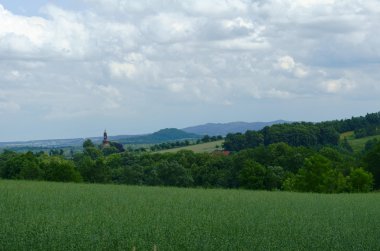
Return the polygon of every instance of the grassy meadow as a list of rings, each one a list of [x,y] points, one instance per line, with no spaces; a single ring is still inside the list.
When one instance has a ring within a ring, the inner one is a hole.
[[[342,141],[345,137],[347,139],[352,148],[354,152],[360,152],[365,148],[365,144],[370,140],[376,139],[380,140],[380,135],[377,135],[360,138],[356,139],[354,133],[354,131],[351,131],[343,133],[339,136]]]
[[[224,141],[225,140],[220,140],[216,141],[204,143],[192,145],[181,147],[170,149],[159,151],[157,151],[161,153],[170,152],[177,152],[181,150],[191,150],[196,153],[212,152],[219,149],[222,149],[222,145]],[[215,147],[218,146],[219,146],[219,148]]]
[[[349,139],[348,142],[349,142],[351,146],[354,151],[355,152],[359,152],[363,150],[367,141],[371,140],[376,138],[376,139],[380,140],[380,135],[376,135],[374,136],[370,136],[362,138],[356,139]]]
[[[16,181],[4,181],[0,182],[0,250],[134,250],[153,250],[154,245],[160,250],[380,250],[380,193],[358,194],[336,194],[332,195],[236,190],[223,190],[187,189],[173,188],[77,184]]]

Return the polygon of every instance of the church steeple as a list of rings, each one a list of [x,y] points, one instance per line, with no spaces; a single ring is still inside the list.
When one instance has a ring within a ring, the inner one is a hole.
[[[103,141],[103,145],[109,143],[108,138],[108,136],[106,130],[104,130]]]

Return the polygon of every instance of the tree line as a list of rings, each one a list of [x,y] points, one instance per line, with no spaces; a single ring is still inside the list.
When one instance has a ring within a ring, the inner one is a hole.
[[[334,146],[340,146],[348,150],[352,150],[346,140],[340,141],[340,134],[349,131],[353,131],[356,138],[360,138],[380,134],[380,112],[377,113],[372,113],[365,116],[355,117],[348,119],[322,122],[318,123],[300,122],[268,126],[259,131],[248,131],[244,133],[231,133],[226,136],[224,147],[226,150],[233,151],[238,151],[249,148],[253,148],[262,145],[267,146],[274,143],[284,142],[292,146],[318,147],[327,145]]]
[[[278,190],[331,193],[346,192],[366,192],[380,188],[380,170],[377,165],[380,161],[380,142],[374,144],[357,158],[347,151],[337,148],[326,146],[318,149],[302,146],[291,146],[282,142],[242,150],[227,156],[222,154],[196,153],[191,151],[183,150],[176,153],[145,153],[125,152],[109,154],[96,146],[89,145],[85,146],[83,152],[75,153],[73,159],[67,159],[59,155],[50,155],[43,153],[17,153],[10,151],[4,151],[0,156],[0,177],[6,179],[19,179],[76,182],[163,186],[222,188],[239,188],[265,190]]]
[[[96,146],[90,139],[83,142],[83,152],[73,153],[72,158],[65,158],[59,150],[52,151],[48,154],[41,152],[18,153],[7,150],[0,154],[0,178],[76,182],[163,186],[222,188],[243,188],[247,189],[334,193],[345,192],[366,192],[380,188],[380,143],[377,139],[368,141],[362,153],[354,154],[347,140],[340,140],[340,133],[348,131],[360,132],[363,128],[368,132],[371,127],[371,133],[377,133],[380,120],[379,112],[362,117],[317,123],[298,123],[275,125],[266,127],[259,131],[249,131],[245,133],[227,134],[224,144],[225,150],[232,151],[230,155],[216,153],[196,153],[184,150],[173,153],[161,153],[138,151],[125,151],[121,144],[111,141],[107,147]],[[210,141],[215,139],[206,136],[201,140]]]

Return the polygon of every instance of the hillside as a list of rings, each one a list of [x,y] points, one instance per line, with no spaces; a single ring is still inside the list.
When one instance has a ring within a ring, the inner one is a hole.
[[[354,152],[360,152],[364,150],[365,148],[366,143],[370,140],[371,140],[375,139],[380,140],[380,135],[376,135],[374,136],[370,136],[362,138],[357,139],[353,138],[354,139],[348,139],[348,141],[352,148]]]
[[[205,143],[197,144],[181,147],[169,149],[159,151],[157,152],[164,153],[169,152],[173,153],[177,152],[181,150],[190,150],[196,153],[208,153],[213,152],[213,151],[222,149],[222,145],[224,141],[225,140],[220,140],[216,141],[210,142]]]
[[[120,138],[116,140],[118,142],[124,144],[154,144],[172,141],[176,141],[193,139],[197,139],[201,138],[201,136],[193,133],[189,133],[175,128],[165,128],[167,129],[163,129],[151,134],[144,135],[125,138],[120,137]]]
[[[245,122],[241,122],[219,123],[210,123],[189,127],[183,128],[182,130],[189,133],[193,133],[201,135],[206,135],[215,136],[220,135],[224,136],[230,133],[243,133],[250,129],[255,131],[260,130],[266,126],[270,126],[276,124],[289,123],[288,121],[280,120],[268,122],[251,122],[253,123]]]
[[[151,134],[139,135],[127,135],[109,136],[109,140],[120,143],[125,144],[154,144],[166,142],[171,141],[179,141],[189,139],[198,139],[202,137],[193,133],[185,132],[181,130],[173,128],[168,128],[157,131]],[[43,150],[57,148],[81,147],[85,139],[81,138],[75,139],[61,139],[45,140],[41,140],[18,142],[0,142],[0,148],[5,148],[15,150]],[[95,144],[100,144],[104,138],[101,137],[89,137]]]

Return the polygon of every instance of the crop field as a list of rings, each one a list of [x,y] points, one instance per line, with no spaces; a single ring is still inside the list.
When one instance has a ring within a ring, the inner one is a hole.
[[[177,152],[181,150],[191,150],[197,153],[212,152],[218,149],[222,149],[222,145],[224,141],[225,140],[218,140],[220,141],[216,141],[198,144],[182,147],[170,149],[160,151],[158,151],[162,153],[169,152]],[[219,146],[219,148],[215,147],[218,146]]]
[[[358,194],[338,194],[333,195],[251,191],[242,190],[196,189],[102,185],[15,181],[0,181],[0,250],[153,250],[153,246],[157,250],[380,250],[380,193]]]

